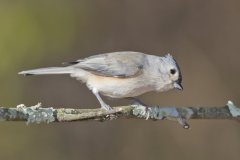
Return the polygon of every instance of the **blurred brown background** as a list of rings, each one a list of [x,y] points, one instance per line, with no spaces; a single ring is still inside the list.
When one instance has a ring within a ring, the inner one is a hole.
[[[104,0],[100,1],[96,0],[48,0],[37,1],[26,0],[22,1],[0,1],[0,106],[15,106],[19,104],[33,105],[41,101],[45,106],[94,108],[99,106],[96,99],[86,86],[67,76],[47,76],[25,77],[17,75],[19,71],[32,68],[61,65],[61,62],[83,58],[94,54],[124,50],[139,51],[157,55],[163,55],[169,52],[176,58],[183,72],[184,92],[172,91],[165,93],[150,93],[139,97],[148,104],[186,106],[199,105],[214,106],[226,104],[227,100],[232,100],[239,105],[240,88],[239,84],[240,78],[239,64],[240,53],[240,2],[236,0],[193,0],[189,1],[169,0],[148,1],[140,0],[124,0],[118,1]],[[0,159],[40,160],[44,159],[59,160],[71,159],[75,160],[106,159],[136,159],[143,160],[168,159],[223,160],[227,159],[238,160],[240,155],[240,124],[236,122],[220,120],[219,121],[207,120],[190,121],[191,130],[183,130],[177,123],[166,121],[159,122],[131,120],[118,120],[104,123],[94,122],[85,122],[32,125],[27,126],[22,122],[0,122]],[[127,103],[126,101],[116,100],[108,101],[112,106]]]

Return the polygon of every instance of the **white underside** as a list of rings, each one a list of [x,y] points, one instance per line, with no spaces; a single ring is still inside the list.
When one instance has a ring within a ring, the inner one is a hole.
[[[141,80],[141,77],[125,78],[107,77],[98,76],[82,70],[81,72],[76,72],[70,76],[75,77],[88,85],[86,86],[91,90],[94,88],[98,90],[98,92],[102,94],[103,95],[114,98],[134,97],[138,96],[142,94],[153,90],[155,88],[145,82]]]

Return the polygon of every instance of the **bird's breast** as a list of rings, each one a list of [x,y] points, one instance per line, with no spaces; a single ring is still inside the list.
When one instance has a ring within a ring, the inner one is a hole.
[[[144,83],[141,79],[141,77],[121,78],[113,77],[106,77],[94,75],[90,75],[87,82],[87,87],[88,85],[89,89],[95,88],[102,94],[109,97],[115,98],[134,97],[150,91],[153,90],[153,87],[145,82]]]

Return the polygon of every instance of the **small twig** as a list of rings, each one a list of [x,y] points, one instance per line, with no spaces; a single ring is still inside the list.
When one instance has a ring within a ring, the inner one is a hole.
[[[60,108],[58,109],[50,107],[42,107],[40,103],[35,106],[27,107],[23,104],[19,105],[15,108],[0,107],[0,121],[25,121],[28,123],[40,123],[44,122],[48,123],[55,122],[66,122],[77,121],[94,120],[103,121],[116,119],[121,118],[134,118],[141,119],[164,120],[174,120],[178,122],[185,128],[190,128],[186,120],[193,119],[231,119],[240,120],[240,108],[236,107],[230,100],[226,106],[218,107],[164,107],[156,106],[148,107],[147,110],[145,106],[139,105],[134,105],[114,107],[113,110],[108,111],[101,109],[78,109]]]

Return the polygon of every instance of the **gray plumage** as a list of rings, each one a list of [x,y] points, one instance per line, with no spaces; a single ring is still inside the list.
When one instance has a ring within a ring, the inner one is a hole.
[[[145,54],[137,52],[116,52],[112,53],[109,53],[93,56],[80,60],[76,61],[78,62],[74,67],[83,69],[91,72],[97,75],[111,77],[130,77],[136,75],[140,73],[143,67],[145,58]]]
[[[182,89],[181,83],[182,77],[180,69],[177,63],[171,55],[169,54],[163,57],[155,56],[142,53],[138,52],[124,51],[125,52],[117,52],[101,54],[78,60],[74,62],[70,62],[71,65],[64,67],[53,67],[36,69],[19,72],[19,74],[28,75],[60,74],[69,74],[87,84],[88,88],[93,91],[100,103],[103,108],[107,109],[111,109],[111,107],[104,103],[99,94],[100,93],[106,96],[117,98],[134,97],[149,91],[166,91],[175,88]]]

